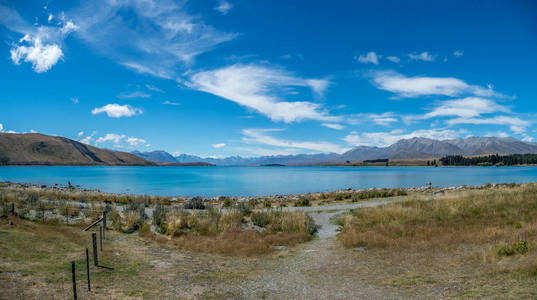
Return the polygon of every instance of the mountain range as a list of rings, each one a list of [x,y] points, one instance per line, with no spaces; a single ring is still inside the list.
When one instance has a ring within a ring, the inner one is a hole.
[[[228,166],[233,165],[269,165],[273,164],[290,165],[312,165],[330,163],[339,163],[378,159],[413,159],[438,158],[448,155],[458,155],[471,156],[491,154],[516,154],[537,153],[537,143],[526,142],[508,137],[473,137],[445,140],[439,140],[415,137],[410,139],[402,139],[387,147],[358,146],[342,154],[331,153],[319,154],[308,154],[248,157],[233,156],[224,158],[204,158],[199,156],[183,154],[174,156],[164,151],[138,152],[132,153],[150,161],[161,162],[174,162],[181,163],[204,162],[216,165]]]
[[[438,158],[448,155],[456,155],[473,156],[491,154],[516,154],[537,153],[537,143],[526,142],[512,138],[488,137],[470,137],[463,139],[438,140],[423,138],[402,139],[387,147],[358,146],[342,154],[330,153],[248,157],[234,156],[223,158],[208,158],[192,155],[183,154],[174,156],[165,151],[140,152],[136,151],[131,153],[102,149],[59,136],[51,136],[35,133],[24,134],[0,133],[0,165],[138,165],[143,166],[166,165],[212,165],[235,166],[278,165],[314,165],[364,161],[364,160],[387,159],[393,160],[404,159],[431,159]]]

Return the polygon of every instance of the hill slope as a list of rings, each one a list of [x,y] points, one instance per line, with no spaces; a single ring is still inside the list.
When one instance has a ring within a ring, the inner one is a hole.
[[[153,165],[155,164],[133,154],[102,149],[88,145],[62,137],[42,135],[34,133],[24,134],[0,133],[0,164],[17,165]]]

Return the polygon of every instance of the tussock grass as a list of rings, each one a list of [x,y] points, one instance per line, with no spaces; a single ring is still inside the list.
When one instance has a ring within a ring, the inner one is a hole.
[[[250,216],[245,216],[243,210],[237,209],[232,209],[220,211],[214,209],[199,211],[190,211],[178,209],[174,209],[167,212],[164,218],[160,217],[161,227],[166,229],[160,232],[165,233],[168,237],[154,235],[146,232],[143,237],[154,239],[162,243],[171,244],[180,249],[199,252],[238,256],[249,256],[263,254],[275,251],[269,246],[280,245],[292,246],[310,240],[317,229],[312,219],[307,215],[301,212],[284,212],[280,211],[252,212]],[[253,230],[254,224],[259,229]]]
[[[453,252],[457,249],[471,249],[473,254],[471,262],[478,265],[487,266],[486,270],[494,273],[503,272],[535,277],[537,273],[537,184],[526,184],[518,186],[500,186],[477,190],[450,192],[433,200],[428,200],[415,198],[406,202],[389,204],[380,207],[359,209],[341,218],[342,228],[338,238],[345,247],[366,246],[370,248],[380,248],[388,250],[421,252],[434,251],[444,251]]]

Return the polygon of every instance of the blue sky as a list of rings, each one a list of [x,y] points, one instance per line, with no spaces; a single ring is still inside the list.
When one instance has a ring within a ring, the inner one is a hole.
[[[537,135],[537,3],[533,1],[278,1],[271,0],[245,1],[96,0],[90,1],[0,1],[0,129],[4,132],[37,132],[68,137],[93,145],[122,151],[163,149],[171,153],[184,153],[219,157],[233,155],[251,156],[345,151],[357,145],[386,146],[400,139],[418,136],[439,139],[473,136],[510,136],[527,141],[536,141]]]

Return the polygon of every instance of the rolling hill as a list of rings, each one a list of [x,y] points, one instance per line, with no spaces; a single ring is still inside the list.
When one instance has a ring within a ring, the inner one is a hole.
[[[154,165],[156,164],[130,153],[113,151],[99,148],[84,144],[64,137],[52,136],[34,133],[24,134],[0,133],[0,164],[7,165],[134,165],[145,166]]]

